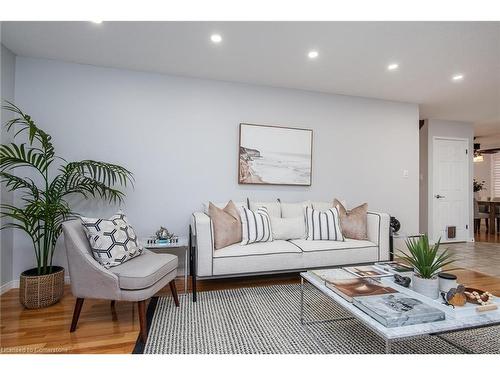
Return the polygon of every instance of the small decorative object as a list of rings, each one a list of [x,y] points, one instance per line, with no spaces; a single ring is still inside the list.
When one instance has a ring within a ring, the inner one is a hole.
[[[483,306],[491,304],[492,302],[491,300],[493,296],[490,292],[477,289],[473,288],[465,288],[464,290],[464,294],[467,300],[467,302],[480,305]]]
[[[439,284],[439,290],[442,292],[446,292],[453,288],[457,288],[457,276],[449,273],[441,272],[438,274]]]
[[[412,283],[414,291],[433,299],[439,298],[439,280],[437,276],[438,272],[444,267],[454,262],[451,258],[452,256],[447,249],[440,254],[438,254],[440,243],[440,238],[435,245],[429,245],[429,239],[427,235],[416,238],[411,238],[406,241],[406,245],[410,253],[402,252],[404,256],[403,259],[411,265],[414,269],[414,275]]]
[[[411,279],[412,278],[403,276],[396,274],[394,274],[394,282],[397,284],[407,288],[410,284],[411,283]]]
[[[448,292],[444,293],[443,294],[444,297],[446,302],[451,305],[456,306],[463,306],[466,304],[467,300],[465,292],[465,288],[464,286],[460,284],[455,288],[451,288]]]
[[[390,219],[390,228],[391,228],[393,233],[397,233],[400,230],[401,226],[399,220],[394,217],[391,216]]]
[[[248,124],[241,123],[240,126],[238,183],[243,184],[285,185],[310,186],[312,179],[312,153],[313,131],[308,129]]]
[[[157,239],[162,240],[166,240],[170,238],[171,238],[172,234],[167,230],[167,228],[161,226],[159,230],[156,231],[156,235]]]

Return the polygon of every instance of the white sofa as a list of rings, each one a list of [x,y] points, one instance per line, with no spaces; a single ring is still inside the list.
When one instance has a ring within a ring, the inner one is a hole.
[[[347,239],[343,242],[339,241],[314,241],[302,239],[290,240],[275,240],[271,242],[254,243],[249,245],[234,244],[218,250],[214,250],[213,226],[210,218],[206,212],[195,212],[192,216],[190,231],[191,272],[193,287],[193,300],[196,300],[196,279],[204,279],[230,277],[289,272],[317,268],[321,268],[366,263],[389,260],[390,255],[389,235],[390,217],[387,213],[368,212],[367,227],[368,240],[359,240]],[[325,209],[330,204],[326,202],[313,203],[314,207]],[[255,204],[249,203],[240,203],[247,205],[252,209]]]

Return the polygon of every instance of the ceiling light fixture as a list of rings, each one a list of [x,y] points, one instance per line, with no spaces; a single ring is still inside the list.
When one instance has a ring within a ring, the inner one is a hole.
[[[222,38],[220,34],[212,34],[210,38],[210,39],[213,43],[217,43],[216,44],[221,42],[222,40]]]
[[[397,63],[393,63],[387,66],[387,70],[391,71],[396,70],[400,67],[399,66]]]
[[[308,56],[310,59],[314,59],[318,57],[319,55],[319,53],[317,51],[313,50],[308,52]]]
[[[96,24],[100,24],[104,21],[100,20],[93,20],[91,22]]]
[[[457,74],[453,76],[452,79],[454,81],[460,81],[465,77],[461,74]]]

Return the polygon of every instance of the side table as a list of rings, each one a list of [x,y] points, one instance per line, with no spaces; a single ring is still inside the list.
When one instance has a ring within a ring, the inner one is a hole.
[[[188,265],[189,261],[188,256],[188,237],[179,237],[178,242],[174,243],[164,243],[148,244],[147,240],[143,240],[144,248],[151,250],[154,252],[160,252],[168,250],[184,250],[184,293],[187,294]]]

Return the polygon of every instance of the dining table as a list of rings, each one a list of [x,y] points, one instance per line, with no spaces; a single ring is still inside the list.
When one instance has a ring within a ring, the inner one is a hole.
[[[486,200],[480,200],[479,199],[478,204],[482,205],[486,205],[487,208],[488,206],[489,218],[489,233],[491,234],[495,234],[496,230],[495,220],[496,216],[496,207],[500,207],[500,201]]]

